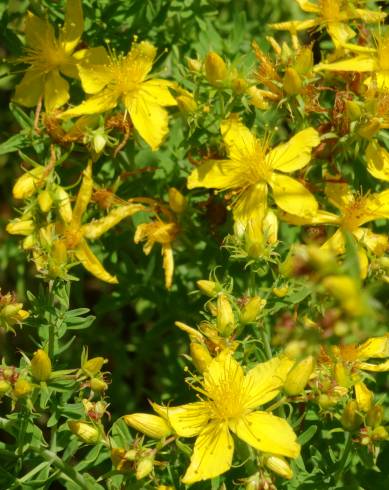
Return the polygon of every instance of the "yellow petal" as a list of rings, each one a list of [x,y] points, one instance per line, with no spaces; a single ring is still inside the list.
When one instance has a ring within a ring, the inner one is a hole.
[[[141,94],[140,96],[148,99],[150,103],[159,105],[164,106],[173,106],[178,104],[175,99],[169,91],[169,87],[173,87],[173,83],[169,81],[160,79],[153,79],[143,83],[140,90]]]
[[[243,161],[246,159],[254,159],[258,151],[259,142],[247,127],[242,124],[236,116],[232,116],[221,123],[221,131],[227,150],[229,156],[232,160]]]
[[[105,282],[112,284],[117,284],[118,282],[117,278],[108,273],[98,259],[93,253],[87,244],[85,240],[82,240],[76,249],[75,254],[77,258],[81,263],[84,267],[87,270],[93,275],[99,279]]]
[[[205,427],[211,415],[208,402],[196,402],[174,407],[159,405],[153,402],[152,405],[153,409],[171,425],[179,437],[192,437],[198,435]]]
[[[83,173],[83,177],[81,185],[77,195],[76,202],[74,206],[73,213],[73,224],[80,224],[83,215],[91,199],[93,189],[92,168],[92,163],[90,159]]]
[[[314,71],[322,71],[326,70],[333,71],[344,71],[367,72],[373,72],[378,68],[377,63],[377,59],[373,56],[361,55],[353,58],[340,61],[332,63],[315,65]]]
[[[300,183],[296,180],[288,176],[274,172],[269,183],[272,187],[274,200],[281,209],[291,214],[302,216],[308,216],[313,215],[317,212],[318,204],[313,195]]]
[[[338,46],[342,45],[355,36],[355,32],[345,23],[341,22],[329,22],[327,25],[327,32],[331,37],[335,45]]]
[[[301,21],[296,20],[270,24],[269,25],[270,28],[278,30],[287,30],[292,33],[303,30],[309,29],[317,26],[321,21],[314,19],[307,19],[309,20]]]
[[[320,13],[320,7],[317,5],[307,0],[296,0],[296,1],[302,10],[306,12],[315,13]]]
[[[333,213],[322,210],[318,210],[314,215],[310,216],[303,217],[290,214],[285,212],[281,212],[278,214],[281,219],[287,223],[300,226],[304,225],[329,224],[339,224],[341,219],[341,218]]]
[[[384,336],[370,338],[357,348],[357,358],[360,360],[366,360],[370,358],[384,358],[389,357],[389,334]]]
[[[356,399],[358,406],[359,410],[363,411],[361,412],[366,412],[371,408],[374,395],[373,394],[367,387],[363,382],[359,382],[354,385]]]
[[[139,204],[131,204],[127,205],[120,206],[111,210],[108,215],[100,219],[91,222],[82,226],[82,233],[84,237],[89,239],[94,240],[98,238],[121,221],[126,218],[136,213],[145,209],[143,205]]]
[[[229,351],[224,351],[213,360],[204,374],[204,387],[212,400],[212,394],[215,389],[218,390],[222,386],[229,386],[238,391],[243,386],[244,378],[243,370],[239,363],[235,360]]]
[[[259,183],[255,185],[252,185],[245,190],[234,205],[234,219],[245,225],[252,220],[259,226],[262,228],[267,209],[267,185],[264,183]]]
[[[373,364],[365,362],[361,362],[356,365],[357,368],[363,370],[373,372],[385,372],[389,371],[389,360],[388,360],[383,363],[377,364]]]
[[[251,446],[264,452],[295,458],[300,454],[300,446],[296,440],[296,435],[287,421],[272,414],[265,412],[257,411],[246,415],[237,419],[232,419],[229,423],[229,427],[238,437]]]
[[[318,132],[312,128],[308,128],[299,132],[286,143],[280,145],[270,151],[266,157],[266,162],[274,169],[280,170],[284,172],[292,172],[302,168],[308,164],[311,158],[311,152],[313,148],[319,145],[320,139]]]
[[[44,96],[45,106],[48,113],[62,106],[68,101],[69,97],[69,85],[67,81],[60,75],[58,70],[51,70],[47,75],[45,80],[44,91]]]
[[[373,233],[370,229],[366,228],[359,228],[353,232],[353,235],[359,240],[371,251],[376,255],[380,256],[384,254],[388,250],[389,244],[389,239],[387,235]]]
[[[222,189],[226,189],[238,187],[241,181],[242,169],[241,163],[233,160],[209,160],[201,165],[192,172],[188,178],[187,185],[188,189],[200,187]]]
[[[371,175],[372,175],[378,179],[386,181],[389,181],[389,153],[387,150],[376,143],[370,143],[367,148],[366,153],[367,164],[367,168]]]
[[[111,88],[107,88],[99,93],[91,97],[79,105],[68,110],[61,114],[61,118],[65,118],[89,114],[95,114],[107,111],[115,107],[116,107],[119,98],[119,94],[114,90],[109,89]]]
[[[111,61],[106,51],[103,47],[94,48],[88,49],[78,66],[78,69],[83,89],[87,94],[96,94],[102,90],[114,77],[114,71],[110,69]]]
[[[257,365],[248,372],[244,380],[245,388],[245,406],[248,408],[255,408],[268,402],[277,396],[284,383],[288,373],[296,361],[290,359],[286,356],[281,356],[279,357],[275,357],[268,361]]]
[[[359,19],[360,17],[364,22],[371,23],[375,23],[384,20],[387,14],[383,12],[369,10],[356,8],[355,12]]]
[[[380,70],[382,71],[377,71],[376,76],[376,80],[377,88],[381,91],[385,91],[389,90],[389,75],[388,70]],[[367,79],[365,83],[368,83]]]
[[[61,31],[60,42],[63,46],[66,52],[67,53],[71,53],[76,47],[81,37],[83,30],[83,14],[82,9],[81,0],[67,0],[66,6],[65,19],[63,27]]]
[[[56,43],[54,31],[53,27],[48,21],[41,18],[35,15],[30,12],[28,12],[25,26],[26,44],[30,47],[37,49],[54,48],[56,47]]]
[[[213,422],[208,425],[198,437],[195,444],[190,464],[182,480],[183,483],[188,484],[207,479],[213,478],[225,472],[231,467],[234,448],[234,442],[229,432],[227,422]]]
[[[174,263],[173,252],[172,247],[168,244],[162,246],[163,263],[163,267],[165,274],[165,286],[168,290],[172,285],[172,283],[174,268]]]
[[[135,128],[141,136],[150,146],[155,151],[162,143],[168,131],[168,113],[162,106],[154,102],[150,102],[148,98],[142,96],[142,92],[135,96],[135,97],[131,94],[125,97],[124,103],[130,114],[130,116]]]
[[[354,201],[354,195],[352,189],[346,183],[342,183],[330,183],[325,186],[325,193],[328,198],[332,204],[341,210],[348,208]]]
[[[343,254],[345,250],[345,243],[343,234],[342,230],[336,230],[336,232],[325,242],[323,244],[320,248],[334,252],[337,254]]]
[[[42,96],[44,91],[44,76],[41,74],[42,73],[30,68],[26,72],[22,80],[16,87],[15,93],[13,99],[16,102],[26,107],[33,107],[37,105],[40,96]]]

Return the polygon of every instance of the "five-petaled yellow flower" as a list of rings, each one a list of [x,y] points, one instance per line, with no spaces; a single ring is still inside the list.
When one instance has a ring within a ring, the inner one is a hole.
[[[331,37],[336,47],[346,42],[350,39],[355,36],[355,32],[350,28],[349,23],[351,19],[361,19],[367,23],[380,22],[385,18],[386,14],[378,12],[354,7],[348,0],[317,0],[313,2],[306,0],[296,0],[302,10],[308,13],[316,14],[316,18],[299,21],[293,21],[271,24],[271,27],[278,30],[288,30],[292,32],[301,31],[318,27],[325,27],[328,33]]]
[[[321,63],[315,66],[314,71],[322,71],[324,70],[331,71],[371,73],[372,74],[365,80],[365,84],[372,85],[376,84],[378,91],[385,91],[389,90],[389,36],[377,38],[377,48],[371,48],[350,44],[346,44],[347,48],[358,53],[355,57],[330,63]]]
[[[297,180],[280,172],[292,172],[306,166],[311,158],[311,150],[320,143],[318,132],[312,128],[307,128],[299,132],[287,142],[269,150],[266,142],[261,141],[234,116],[221,124],[221,130],[229,158],[224,160],[211,160],[204,163],[192,172],[188,179],[188,188],[204,187],[223,190],[232,189],[237,196],[233,209],[235,221],[245,227],[250,222],[262,223],[267,213],[267,201],[268,187],[272,187],[272,192],[275,203],[283,210],[299,216],[310,216],[316,213],[318,205],[313,195]]]
[[[43,95],[46,110],[49,112],[60,107],[69,100],[69,86],[67,81],[62,77],[60,73],[73,78],[78,78],[77,66],[78,60],[74,51],[81,37],[83,29],[83,14],[80,0],[68,0],[66,10],[64,25],[57,39],[53,26],[46,20],[40,18],[29,12],[26,20],[25,31],[27,48],[26,53],[20,60],[31,65],[27,70],[21,82],[17,85],[14,100],[24,106],[31,107],[36,106],[39,100]]]
[[[88,271],[96,277],[103,281],[114,284],[118,282],[117,278],[108,273],[89,247],[86,240],[94,240],[98,238],[125,218],[145,209],[143,205],[139,204],[131,203],[114,208],[104,217],[82,225],[82,219],[92,196],[93,187],[92,170],[92,163],[89,162],[84,172],[82,183],[77,196],[75,204],[72,211],[66,216],[62,215],[63,222],[59,229],[60,235],[60,239],[64,241],[69,252],[74,253],[75,256]]]
[[[126,56],[108,55],[103,48],[98,48],[85,57],[78,69],[84,91],[93,95],[81,104],[64,112],[62,117],[68,117],[105,112],[115,107],[122,101],[131,118],[134,127],[153,150],[157,149],[161,144],[168,131],[168,114],[164,106],[176,106],[176,100],[169,91],[169,87],[174,87],[173,82],[161,79],[149,79],[148,76],[153,64],[157,50],[151,43],[143,41],[139,43],[135,42]]]
[[[339,215],[334,213],[322,210],[318,210],[316,214],[308,218],[304,218],[283,214],[282,218],[289,223],[298,225],[311,224],[325,224],[338,226],[338,230],[324,243],[323,248],[329,248],[340,255],[345,252],[345,244],[344,231],[350,232],[355,238],[376,255],[382,255],[388,247],[388,236],[375,233],[368,228],[361,226],[366,223],[375,220],[383,218],[389,218],[389,190],[378,193],[374,193],[362,195],[355,195],[350,187],[346,183],[339,182],[327,184],[325,190],[326,196],[333,205],[341,211]]]
[[[242,368],[229,351],[223,351],[219,356],[213,359],[204,374],[204,378],[197,390],[204,398],[200,401],[174,407],[153,404],[154,411],[167,420],[179,437],[197,437],[190,463],[182,481],[187,484],[215,477],[225,472],[231,467],[234,449],[232,433],[257,450],[277,455],[295,458],[299,455],[300,447],[296,440],[296,435],[286,420],[278,417],[269,412],[255,409],[276,397],[293,362],[288,357],[276,358],[252,368],[245,376]]]

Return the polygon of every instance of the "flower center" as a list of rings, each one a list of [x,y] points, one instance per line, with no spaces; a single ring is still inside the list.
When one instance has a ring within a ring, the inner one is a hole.
[[[233,386],[230,381],[220,381],[216,384],[211,384],[208,388],[207,395],[209,398],[210,407],[213,414],[212,418],[223,420],[241,417],[246,411],[244,403],[244,393],[240,386]]]

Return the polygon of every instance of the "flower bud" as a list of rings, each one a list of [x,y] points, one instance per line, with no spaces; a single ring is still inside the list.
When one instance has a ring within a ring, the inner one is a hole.
[[[19,199],[25,199],[32,196],[36,190],[44,184],[43,176],[45,172],[46,168],[42,166],[38,166],[33,169],[27,172],[20,177],[16,182],[14,186],[12,191],[14,198]]]
[[[76,435],[80,440],[88,444],[93,444],[97,443],[100,439],[100,434],[97,428],[89,424],[84,421],[68,421],[68,425],[72,433]]]
[[[226,337],[230,336],[233,332],[235,328],[235,320],[231,304],[228,298],[224,293],[219,293],[217,300],[217,329],[220,334]]]
[[[99,393],[107,390],[108,388],[108,386],[106,382],[101,379],[97,378],[92,378],[90,382],[90,384],[91,390],[95,392],[95,393]]]
[[[373,392],[368,389],[366,385],[362,382],[357,382],[354,387],[356,400],[357,401],[358,409],[363,412],[368,412],[372,405],[373,399],[374,397]]]
[[[346,100],[345,103],[348,119],[351,121],[355,121],[360,119],[362,114],[362,112],[359,104],[356,102],[352,100]]]
[[[53,203],[53,200],[50,193],[47,189],[44,189],[38,196],[38,203],[40,208],[43,213],[47,213],[50,210]]]
[[[106,145],[108,139],[106,134],[105,133],[100,131],[96,131],[93,136],[92,143],[93,149],[97,154],[102,152],[104,149]]]
[[[170,207],[175,213],[180,214],[185,210],[186,204],[186,199],[182,193],[175,188],[171,187],[168,192],[169,205]]]
[[[96,357],[86,361],[82,366],[82,369],[88,376],[93,377],[101,370],[103,366],[108,360],[102,357]]]
[[[281,298],[286,296],[289,290],[288,286],[284,286],[282,287],[276,287],[272,289],[272,291],[277,297]]]
[[[296,95],[301,93],[302,87],[302,81],[297,71],[291,67],[286,69],[283,79],[283,87],[285,91],[288,95]]]
[[[325,394],[320,394],[319,398],[318,399],[318,403],[321,409],[326,410],[336,405],[336,400],[332,397],[324,393]]]
[[[381,127],[381,123],[379,119],[377,118],[372,118],[369,122],[360,127],[358,131],[358,134],[362,137],[369,140],[379,131]]]
[[[188,58],[187,63],[188,67],[191,72],[201,72],[202,66],[202,62],[196,59]]]
[[[250,298],[246,305],[245,305],[241,311],[240,320],[242,324],[252,323],[256,321],[259,314],[262,310],[266,304],[266,300],[263,299],[259,296],[255,296]]]
[[[47,381],[50,377],[52,370],[51,360],[45,351],[39,348],[35,353],[31,361],[31,373],[34,378],[38,381]]]
[[[211,85],[216,87],[220,87],[227,76],[227,67],[224,61],[217,53],[213,52],[209,52],[206,57],[205,62],[205,74],[208,81]]]
[[[29,235],[33,233],[35,228],[33,220],[29,219],[16,219],[11,222],[7,224],[6,229],[7,232],[12,235]]]
[[[8,381],[4,380],[0,380],[0,397],[9,391],[10,391],[11,387],[11,385]]]
[[[345,430],[352,432],[358,429],[362,423],[362,417],[359,415],[357,402],[354,400],[349,400],[344,409],[343,413],[341,417],[341,423]]]
[[[56,264],[61,265],[66,264],[67,260],[67,248],[65,242],[62,240],[56,240],[53,245],[52,250],[52,257]]]
[[[374,428],[378,426],[379,426],[383,419],[384,413],[383,407],[380,405],[375,405],[371,407],[367,413],[366,418],[366,423],[369,427],[373,427]]]
[[[347,388],[351,386],[352,382],[350,375],[343,362],[337,362],[335,365],[334,371],[335,379],[338,385]]]
[[[259,109],[264,110],[268,108],[269,106],[268,102],[264,100],[263,93],[261,90],[254,86],[248,88],[247,93],[250,97],[250,103],[255,107]]]
[[[286,378],[284,385],[284,390],[288,396],[295,396],[301,393],[304,389],[314,369],[315,365],[315,360],[313,356],[309,356],[304,359],[296,364],[294,366],[289,372]]]
[[[153,470],[154,464],[154,457],[152,456],[148,456],[144,458],[143,458],[137,463],[135,476],[137,480],[143,479],[144,478],[150,474]]]
[[[192,96],[186,95],[181,95],[176,97],[176,101],[179,109],[180,109],[183,114],[186,114],[194,112],[197,110],[197,104]]]
[[[13,394],[16,398],[20,398],[25,396],[31,393],[33,388],[31,384],[28,380],[19,378],[14,385]]]
[[[26,236],[22,243],[22,246],[24,250],[29,250],[33,249],[37,241],[35,236],[32,234],[27,236]]]
[[[196,368],[200,373],[204,372],[212,361],[212,358],[206,346],[202,344],[195,342],[191,342],[190,347],[190,354],[192,358],[192,361]]]
[[[238,94],[243,94],[247,89],[247,83],[245,79],[237,77],[232,80],[232,87],[235,93]]]
[[[371,436],[373,440],[378,441],[388,440],[389,439],[389,435],[388,432],[385,427],[381,426],[379,426],[374,429],[372,434]]]
[[[265,465],[271,470],[284,478],[289,479],[293,478],[293,473],[288,463],[283,457],[274,455],[270,455],[265,457]]]
[[[140,432],[141,432],[152,438],[159,439],[169,436],[172,432],[171,428],[165,420],[161,417],[156,415],[140,413],[135,413],[130,415],[125,415],[123,418],[126,424]]]
[[[197,280],[196,284],[199,290],[205,295],[211,297],[215,296],[218,292],[219,289],[216,282],[208,280]]]
[[[70,223],[72,220],[72,211],[70,198],[68,193],[61,186],[57,186],[54,192],[54,199],[57,205],[58,211],[61,217],[65,223]]]

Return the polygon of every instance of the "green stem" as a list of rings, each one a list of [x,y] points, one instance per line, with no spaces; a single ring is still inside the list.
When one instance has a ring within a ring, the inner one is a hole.
[[[54,353],[55,338],[53,337],[55,336],[54,327],[52,320],[51,315],[50,316],[48,335],[48,355],[51,360],[53,359]],[[52,307],[54,302],[53,283],[54,285],[53,281],[49,281],[48,287],[49,295],[48,299],[49,307]]]
[[[263,345],[265,354],[267,359],[269,360],[273,357],[271,348],[268,334],[267,333],[266,328],[264,325],[260,326],[261,338]]]
[[[31,447],[30,449],[37,453],[54,466],[61,471],[61,473],[73,482],[77,484],[81,489],[86,490],[90,490],[90,487],[82,475],[79,473],[72,467],[67,464],[61,459],[53,452],[49,450],[35,447]]]
[[[350,432],[346,432],[345,435],[346,444],[345,445],[342,457],[339,463],[339,466],[335,474],[335,481],[338,482],[342,476],[346,464],[352,447],[352,437]]]

